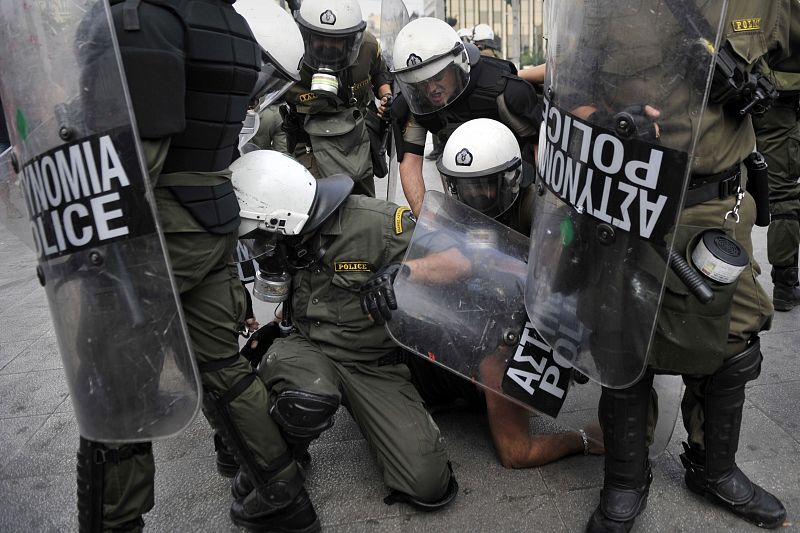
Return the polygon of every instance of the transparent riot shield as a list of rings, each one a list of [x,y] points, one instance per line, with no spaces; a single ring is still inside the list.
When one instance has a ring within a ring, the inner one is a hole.
[[[403,263],[409,267],[400,271],[394,283],[398,308],[386,326],[393,339],[408,350],[490,392],[498,394],[528,409],[553,418],[561,427],[578,429],[597,423],[597,406],[601,391],[600,386],[574,371],[529,320],[524,305],[524,288],[527,269],[528,239],[498,222],[439,192],[428,191]],[[670,376],[657,376],[655,388],[659,396],[659,411],[663,429],[651,447],[651,454],[660,453],[668,443],[678,410],[681,383]]]
[[[12,227],[24,224],[38,258],[37,274],[45,290],[80,433],[91,440],[125,442],[163,438],[181,431],[194,417],[199,406],[200,384],[149,186],[107,4],[101,0],[81,0],[70,2],[3,2],[0,6],[0,38],[5,46],[0,58],[0,89],[12,140],[15,175],[7,179],[8,200],[22,216],[6,216],[2,222]]]
[[[381,23],[379,40],[382,54],[389,70],[394,69],[392,56],[395,39],[400,30],[411,20],[407,8],[402,0],[381,0]],[[390,150],[388,171],[386,200],[396,202],[397,186],[399,179],[399,164],[397,157],[396,150]],[[397,88],[393,87],[394,96],[397,94]]]
[[[541,191],[534,208],[525,298],[529,319],[559,355],[591,379],[610,387],[624,387],[635,382],[645,370],[667,273],[676,257],[670,255],[674,229],[681,211],[694,148],[699,133],[712,71],[713,55],[726,2],[698,2],[694,0],[661,0],[590,2],[562,0],[547,3],[549,27],[543,120],[538,149],[538,185]]]

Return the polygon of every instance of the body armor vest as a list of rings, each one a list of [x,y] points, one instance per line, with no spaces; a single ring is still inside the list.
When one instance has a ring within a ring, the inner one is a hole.
[[[142,137],[152,137],[148,130],[159,130],[158,122],[183,122],[185,128],[172,135],[170,147],[163,169],[164,173],[183,171],[205,172],[223,170],[231,163],[252,91],[255,85],[261,64],[260,48],[245,20],[232,7],[230,2],[218,0],[143,0],[167,10],[180,20],[184,28],[184,57],[179,59],[184,65],[185,94],[183,117],[158,115],[163,111],[152,100],[152,95],[138,97],[133,89],[131,93]],[[173,80],[176,76],[159,72],[145,54],[139,56],[134,48],[123,51],[126,73],[146,76],[150,82],[158,84],[162,80]],[[125,4],[124,31],[140,31],[135,12],[138,2],[131,2],[131,6]],[[112,6],[127,0],[111,0]],[[132,18],[128,13],[131,9],[134,13]],[[179,87],[167,87],[165,91]],[[169,16],[165,11],[162,16]]]
[[[437,112],[424,115],[414,115],[415,121],[436,136],[443,145],[455,129],[463,123],[476,118],[487,118],[502,122],[498,109],[497,98],[505,90],[509,77],[517,74],[512,64],[504,60],[483,56],[471,70],[469,83],[466,89],[456,100]]]

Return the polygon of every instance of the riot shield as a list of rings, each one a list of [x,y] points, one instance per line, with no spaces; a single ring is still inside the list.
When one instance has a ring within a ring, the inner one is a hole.
[[[427,191],[414,233],[403,262],[409,269],[401,269],[394,283],[398,308],[386,326],[394,341],[412,352],[486,389],[535,412],[551,417],[562,427],[578,429],[597,422],[597,406],[601,391],[600,386],[575,372],[528,319],[524,305],[524,288],[527,269],[528,239],[500,223],[437,191]],[[664,422],[651,448],[651,454],[661,453],[668,442],[678,411],[681,383],[668,376],[656,376],[655,387],[659,397],[659,415]]]
[[[1,92],[10,130],[17,174],[9,183],[9,200],[24,216],[3,221],[13,227],[23,220],[38,258],[37,275],[44,286],[80,433],[90,440],[123,442],[151,440],[175,435],[191,422],[199,407],[200,384],[163,240],[137,134],[107,3],[101,0],[84,0],[72,2],[3,2],[0,6],[0,39],[4,44],[4,54],[0,54]],[[24,194],[24,210],[19,204]]]
[[[726,2],[697,2],[693,0],[664,0],[589,2],[566,0],[547,3],[549,27],[543,121],[540,135],[537,165],[540,193],[534,208],[525,300],[531,323],[564,359],[591,379],[610,387],[625,387],[635,382],[645,370],[670,262],[673,234],[681,209],[712,73],[713,55]]]
[[[394,68],[392,55],[395,39],[400,30],[411,20],[407,8],[402,0],[382,0],[381,7],[380,45],[382,54],[387,65],[390,70]],[[397,185],[399,181],[399,164],[397,157],[396,150],[390,150],[388,170],[386,199],[394,203],[397,192]],[[398,89],[393,86],[393,92],[396,97]]]

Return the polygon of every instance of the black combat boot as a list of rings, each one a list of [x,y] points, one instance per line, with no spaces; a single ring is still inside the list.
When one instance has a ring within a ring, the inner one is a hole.
[[[765,528],[776,528],[782,525],[786,516],[785,508],[777,498],[754,483],[735,464],[735,455],[738,449],[739,435],[741,425],[746,383],[758,377],[762,358],[758,338],[743,352],[728,359],[718,371],[710,377],[705,390],[704,413],[704,434],[705,450],[684,443],[685,453],[681,454],[680,459],[686,469],[685,481],[689,489],[707,498],[753,524]]]
[[[774,284],[773,297],[773,304],[776,311],[789,311],[800,304],[800,283],[798,280],[798,267],[792,267],[784,268],[778,267],[774,267],[771,272],[771,276]]]
[[[229,478],[234,477],[239,470],[239,465],[234,455],[227,447],[217,433],[214,433],[214,446],[216,454],[216,467],[219,474]]]
[[[266,483],[249,491],[246,496],[237,498],[231,506],[230,515],[234,523],[251,531],[257,531],[281,533],[314,533],[321,529],[315,510],[303,485],[303,476],[300,470],[292,464],[274,476]],[[232,489],[233,494],[246,492],[249,484],[248,478],[241,473],[234,478]]]
[[[586,531],[590,533],[609,532],[629,532],[636,518],[646,506],[652,475],[648,459],[647,434],[646,430],[649,398],[653,377],[649,372],[638,382],[628,389],[611,389],[603,387],[599,408],[599,420],[604,433],[605,453],[605,474],[600,503],[587,524]]]

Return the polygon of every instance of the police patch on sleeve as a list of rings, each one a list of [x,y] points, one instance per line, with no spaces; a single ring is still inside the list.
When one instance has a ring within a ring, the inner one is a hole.
[[[395,212],[394,220],[395,228],[395,234],[398,235],[402,234],[404,230],[403,228],[402,219],[404,213],[412,211],[407,207],[403,206],[397,208]]]
[[[359,272],[373,272],[374,269],[371,263],[364,261],[336,261],[334,264],[334,270],[336,273]]]

